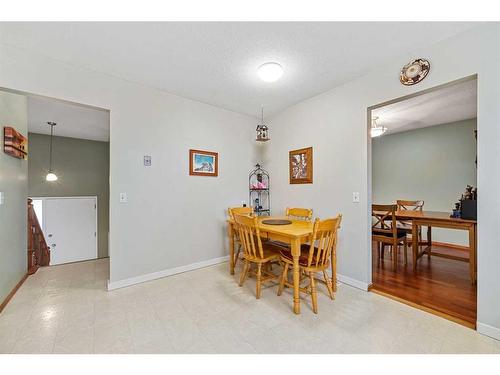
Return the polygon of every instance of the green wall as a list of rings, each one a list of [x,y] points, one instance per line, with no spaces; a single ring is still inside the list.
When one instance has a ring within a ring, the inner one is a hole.
[[[0,191],[4,196],[4,202],[0,206],[0,304],[27,272],[27,185],[28,161],[11,157],[3,152],[3,126],[11,126],[27,137],[27,97],[0,91],[0,138],[2,146],[0,153]]]
[[[59,179],[54,182],[46,182],[45,178],[49,165],[49,144],[50,136],[33,133],[29,133],[29,141],[28,192],[29,196],[34,197],[67,196],[98,196],[98,257],[108,257],[109,206],[109,143],[64,137],[53,137],[53,169]]]
[[[476,119],[439,125],[383,136],[373,139],[372,146],[372,181],[373,203],[388,204],[398,199],[419,200],[425,200],[424,210],[451,212],[467,185],[477,186],[476,168],[474,162],[476,155],[476,144],[473,131],[476,127]],[[468,236],[464,231],[447,230],[435,228],[433,232],[433,241],[444,242],[466,245]]]

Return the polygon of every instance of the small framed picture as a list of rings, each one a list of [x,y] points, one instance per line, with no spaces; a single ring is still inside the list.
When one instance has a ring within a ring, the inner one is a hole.
[[[198,150],[190,149],[189,152],[189,174],[197,176],[211,176],[215,177],[218,176],[218,153],[214,152]]]
[[[289,154],[289,168],[290,184],[300,184],[313,183],[313,147],[308,147],[310,148],[306,148],[290,151]]]

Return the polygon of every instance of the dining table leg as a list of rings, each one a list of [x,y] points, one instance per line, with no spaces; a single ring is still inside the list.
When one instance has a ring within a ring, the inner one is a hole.
[[[469,262],[470,276],[472,284],[476,284],[476,229],[475,225],[471,225],[470,227],[469,225]]]
[[[428,259],[432,258],[431,257],[432,247],[432,227],[429,225],[427,228],[427,251]]]
[[[299,267],[300,249],[300,239],[293,239],[291,242],[291,252],[293,259],[293,288],[294,314],[300,314],[300,289],[299,291],[300,283],[300,271]]]
[[[418,243],[418,225],[416,221],[417,220],[412,220],[412,249],[413,267],[413,271],[416,272],[417,270],[418,248],[419,248]]]
[[[234,255],[234,232],[233,225],[232,223],[228,223],[227,232],[228,232],[229,242],[229,255],[230,275],[234,275],[235,262]]]

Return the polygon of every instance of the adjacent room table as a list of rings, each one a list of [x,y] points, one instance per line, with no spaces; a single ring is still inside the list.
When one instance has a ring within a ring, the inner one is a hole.
[[[313,229],[313,223],[311,222],[296,220],[292,220],[292,224],[286,225],[267,225],[262,223],[263,220],[274,219],[284,219],[281,217],[271,217],[265,216],[259,218],[259,229],[262,237],[268,239],[282,242],[290,245],[291,251],[293,258],[293,279],[294,291],[293,296],[294,305],[293,309],[296,314],[300,314],[300,304],[299,285],[300,281],[299,264],[299,260],[301,249],[301,245],[307,243],[312,235]],[[234,220],[228,220],[228,234],[230,245],[230,273],[234,275],[234,251],[235,239]],[[335,292],[336,290],[336,254],[332,252],[331,266],[332,272],[332,283]]]
[[[462,230],[468,231],[469,237],[469,268],[471,281],[475,285],[477,277],[476,261],[477,257],[477,240],[476,236],[477,226],[477,221],[458,218],[452,218],[448,212],[430,211],[420,211],[403,210],[395,212],[398,220],[412,220],[412,238],[417,240],[419,228],[423,226]],[[417,270],[417,261],[422,255],[427,254],[431,256],[432,239],[429,235],[427,246],[419,253],[419,245],[418,241],[412,241],[413,268],[416,273]]]

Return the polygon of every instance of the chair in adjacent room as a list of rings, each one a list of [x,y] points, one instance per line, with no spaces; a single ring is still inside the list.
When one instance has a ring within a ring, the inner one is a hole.
[[[398,229],[395,213],[398,205],[382,205],[372,204],[372,241],[377,242],[377,246],[379,258],[383,258],[385,247],[387,245],[391,246],[392,253],[393,267],[396,271],[398,260],[398,249],[400,245],[404,245],[404,264],[407,265],[407,232],[403,229]]]
[[[259,299],[261,294],[261,287],[262,283],[268,280],[275,279],[279,277],[270,271],[270,267],[265,267],[280,259],[280,251],[281,247],[269,241],[265,242],[262,241],[258,225],[258,221],[257,217],[252,216],[235,214],[235,221],[239,236],[243,249],[244,266],[241,275],[239,285],[242,286],[251,270],[252,265],[256,265],[255,277],[256,275],[256,298]]]
[[[423,212],[424,200],[397,200],[396,202],[398,211],[416,211]],[[411,244],[413,243],[412,232],[412,220],[404,220],[398,219],[397,224],[398,228],[404,230],[407,234],[407,241]],[[417,243],[418,243],[419,247],[422,241],[422,231],[419,227]],[[428,239],[430,238],[431,232],[430,226],[427,230]]]
[[[342,215],[338,215],[337,217],[321,221],[318,219],[315,220],[310,244],[301,245],[301,255],[299,259],[299,265],[301,273],[305,275],[309,280],[309,284],[305,287],[301,287],[300,291],[311,295],[313,309],[314,313],[318,312],[316,283],[315,274],[320,272],[323,277],[322,281],[326,284],[330,298],[334,300],[334,292],[331,278],[327,275],[326,271],[330,265],[331,258],[336,263],[336,253],[337,231],[340,226]],[[293,259],[290,252],[285,249],[281,251],[281,259],[284,265],[277,294],[281,295],[285,286],[293,287],[293,284],[287,280],[288,270],[293,268]]]

